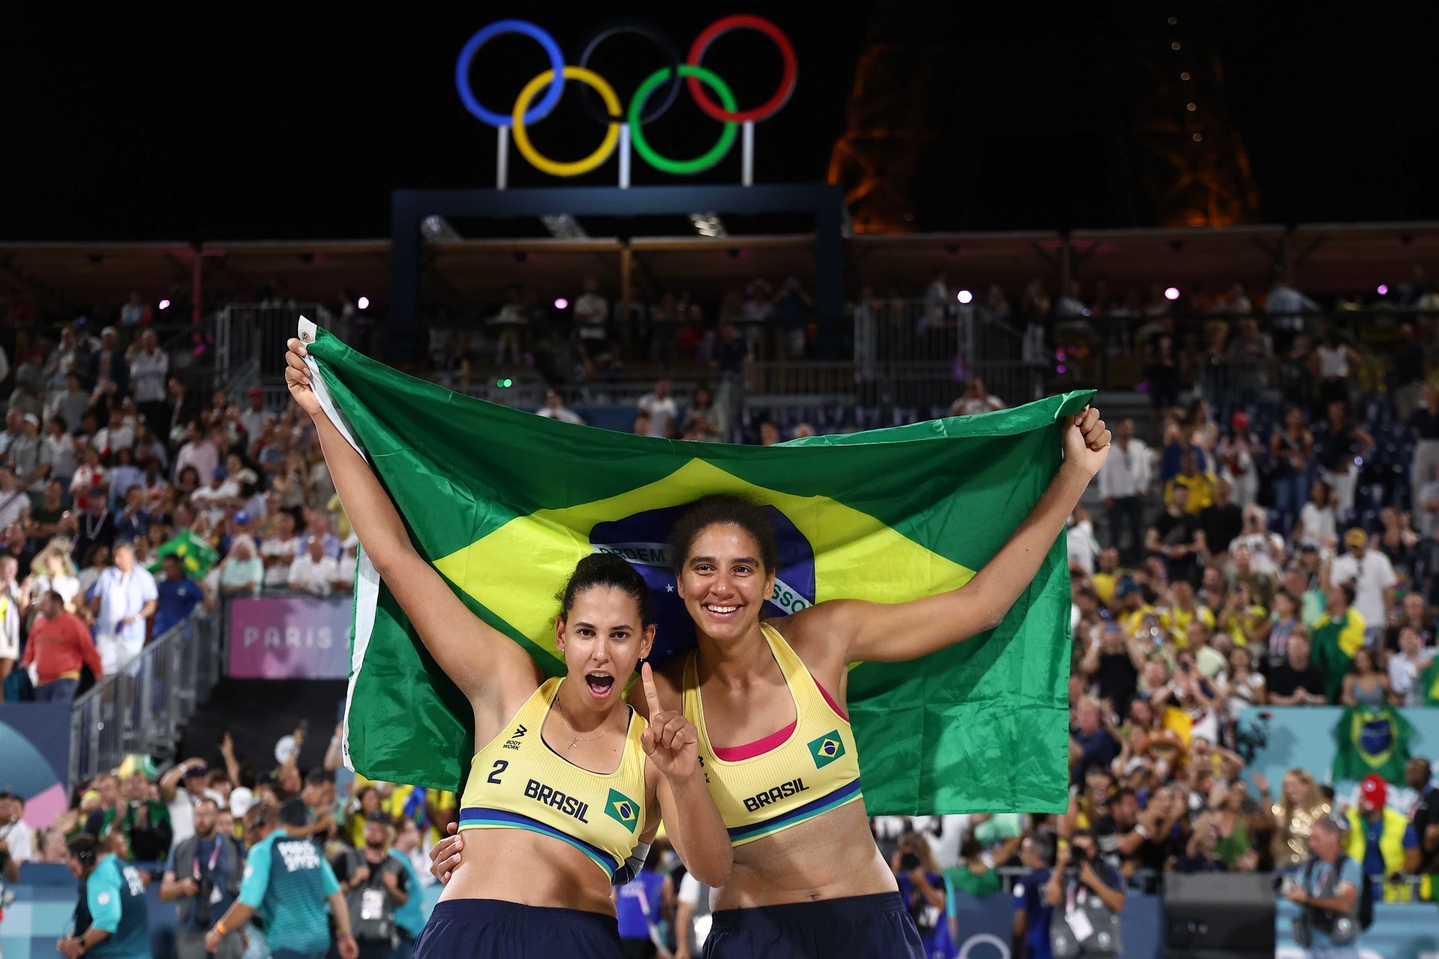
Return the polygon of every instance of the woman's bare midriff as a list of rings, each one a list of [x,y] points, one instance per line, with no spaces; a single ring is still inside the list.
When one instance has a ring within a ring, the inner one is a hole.
[[[440,897],[440,901],[463,899],[493,899],[533,906],[575,909],[612,916],[616,915],[609,882],[604,873],[591,859],[561,840],[517,829],[470,829],[462,832],[464,845],[459,866],[454,870]]]
[[[714,905],[715,910],[754,907],[896,892],[897,884],[872,838],[863,801],[853,802],[775,834],[734,848],[734,860],[728,883],[722,888]]]

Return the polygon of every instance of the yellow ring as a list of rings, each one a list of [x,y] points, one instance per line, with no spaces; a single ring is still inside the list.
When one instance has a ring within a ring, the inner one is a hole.
[[[576,176],[589,172],[605,162],[616,147],[620,131],[620,123],[617,119],[610,122],[604,139],[596,151],[583,159],[567,162],[551,160],[538,152],[530,142],[524,124],[524,116],[534,96],[554,78],[554,70],[548,70],[534,77],[519,94],[512,115],[512,128],[515,144],[521,155],[538,170],[556,176]],[[599,93],[611,117],[618,117],[623,113],[617,95],[605,79],[592,71],[583,67],[565,66],[563,73],[564,80],[577,80],[590,86]]]

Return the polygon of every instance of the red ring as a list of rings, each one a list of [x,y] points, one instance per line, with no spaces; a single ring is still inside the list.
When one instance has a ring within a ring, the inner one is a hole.
[[[712,101],[708,92],[697,78],[690,76],[687,80],[692,97],[704,112],[720,122],[741,123],[766,119],[784,106],[792,94],[797,80],[796,56],[789,38],[771,21],[755,15],[733,15],[718,20],[705,29],[695,40],[685,62],[692,67],[700,66],[700,61],[711,43],[720,36],[734,29],[749,28],[765,34],[776,44],[783,58],[784,71],[778,90],[767,102],[752,110],[731,112],[724,109]]]

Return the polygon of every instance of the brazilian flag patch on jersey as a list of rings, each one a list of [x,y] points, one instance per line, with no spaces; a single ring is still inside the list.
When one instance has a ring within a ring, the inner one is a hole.
[[[616,790],[611,789],[606,802],[605,811],[609,816],[624,825],[632,832],[636,829],[638,821],[639,807],[637,803]]]
[[[837,729],[810,741],[807,745],[817,768],[822,768],[845,754],[845,748]]]

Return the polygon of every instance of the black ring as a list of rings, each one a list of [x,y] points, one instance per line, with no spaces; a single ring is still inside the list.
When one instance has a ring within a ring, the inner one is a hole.
[[[577,66],[587,69],[589,59],[600,43],[617,34],[626,33],[638,34],[654,42],[669,62],[671,73],[664,95],[650,112],[641,116],[641,123],[650,123],[662,116],[674,102],[682,85],[679,68],[683,61],[677,50],[661,30],[649,22],[635,19],[624,19],[609,22],[596,29],[586,42]],[[597,102],[597,94],[584,85],[581,89],[580,104],[591,118],[602,124],[608,124],[617,120],[623,122],[623,117],[610,117]]]

